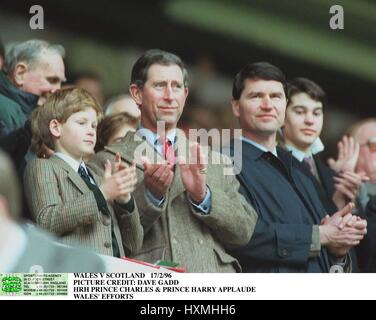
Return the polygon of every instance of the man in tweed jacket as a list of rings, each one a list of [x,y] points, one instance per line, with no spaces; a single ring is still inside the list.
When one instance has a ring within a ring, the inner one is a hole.
[[[253,209],[238,192],[239,185],[234,176],[224,174],[225,166],[230,164],[230,160],[217,153],[208,152],[206,165],[201,146],[197,144],[190,145],[181,130],[175,128],[183,109],[188,92],[186,71],[180,58],[173,54],[159,50],[149,50],[141,56],[133,67],[130,91],[134,99],[141,109],[141,129],[136,133],[129,132],[123,140],[117,144],[107,147],[96,155],[89,165],[98,175],[103,171],[103,165],[106,159],[114,160],[116,153],[120,153],[122,160],[128,163],[136,161],[138,184],[133,194],[135,198],[144,230],[143,248],[135,258],[153,263],[158,260],[176,261],[189,272],[230,272],[241,271],[237,260],[225,252],[225,247],[235,247],[247,243],[251,236],[258,216]],[[189,155],[190,159],[199,160],[187,162],[183,155]],[[163,123],[162,134],[156,127]]]

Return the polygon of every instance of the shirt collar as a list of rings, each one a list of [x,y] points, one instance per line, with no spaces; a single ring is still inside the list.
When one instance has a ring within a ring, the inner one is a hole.
[[[310,158],[312,157],[312,153],[309,149],[308,153],[303,152],[300,150],[299,150],[293,146],[289,145],[286,144],[286,148],[290,151],[291,151],[293,156],[299,161],[301,162],[305,159],[303,158]]]
[[[269,152],[273,153],[274,156],[278,157],[276,146],[273,151],[268,150],[266,147],[260,144],[259,144],[252,140],[243,136],[241,136],[240,139],[245,142],[250,144],[262,151],[265,152]]]
[[[83,166],[86,172],[87,172],[87,169],[84,162],[79,162],[68,155],[60,152],[55,152],[54,155],[55,155],[64,161],[70,166],[71,166],[74,171],[77,172],[81,164]]]
[[[154,147],[157,143],[158,145],[158,140],[160,136],[156,133],[140,125],[140,127],[138,131],[137,130],[137,134],[145,139],[150,145]],[[167,139],[173,143],[171,144],[175,144],[176,140],[176,129],[172,130],[167,134]]]
[[[313,144],[311,145],[310,150],[312,154],[313,155],[314,155],[321,152],[325,149],[325,147],[323,143],[320,138],[321,137],[317,137]]]

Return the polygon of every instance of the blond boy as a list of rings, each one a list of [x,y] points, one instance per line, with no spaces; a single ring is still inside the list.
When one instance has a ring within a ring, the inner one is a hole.
[[[127,167],[117,157],[113,165],[107,160],[103,177],[94,176],[86,167],[83,158],[90,156],[93,152],[96,141],[96,130],[98,119],[101,115],[101,109],[94,98],[84,89],[76,88],[67,88],[56,92],[50,96],[44,105],[36,109],[32,115],[32,150],[38,155],[44,145],[53,150],[54,154],[48,159],[38,158],[29,162],[24,175],[25,191],[29,206],[38,224],[58,235],[62,241],[70,245],[79,245],[101,253],[117,257],[134,254],[142,246],[143,230],[140,223],[139,214],[132,196],[137,180],[134,165]]]

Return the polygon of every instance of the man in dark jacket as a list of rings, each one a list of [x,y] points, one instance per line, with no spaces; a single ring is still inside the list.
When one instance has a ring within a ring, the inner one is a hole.
[[[323,128],[324,116],[324,110],[326,106],[326,97],[325,93],[321,87],[312,81],[306,78],[296,78],[288,84],[287,96],[288,100],[284,125],[282,129],[283,137],[283,144],[301,164],[301,168],[312,180],[323,204],[327,212],[331,214],[346,205],[346,200],[354,201],[357,193],[362,183],[363,176],[354,172],[355,166],[355,162],[352,169],[349,166],[341,168],[338,173],[328,167],[320,158],[317,154],[324,149],[319,137]],[[320,142],[322,146],[321,150],[317,150],[316,145]],[[349,143],[346,136],[341,143]]]
[[[5,57],[5,49],[2,41],[0,37],[0,69],[1,71],[4,63]]]
[[[243,132],[240,140],[232,142],[226,153],[233,157],[235,166],[241,186],[240,191],[254,207],[259,216],[253,236],[248,244],[232,252],[240,261],[245,271],[250,272],[310,272],[351,271],[351,265],[347,255],[350,248],[358,244],[366,232],[366,223],[350,215],[354,204],[349,204],[329,218],[325,218],[325,211],[312,183],[296,166],[296,161],[290,153],[276,148],[276,133],[283,124],[286,110],[285,77],[278,68],[268,63],[256,63],[245,66],[237,75],[234,80],[232,105],[234,114],[238,119]]]
[[[21,171],[25,163],[25,158],[31,142],[31,133],[30,126],[27,122],[32,112],[37,105],[42,105],[48,95],[61,87],[61,83],[65,80],[65,75],[63,58],[65,53],[63,47],[59,45],[52,45],[45,41],[39,40],[31,40],[17,44],[11,48],[5,59],[4,71],[0,72],[0,145],[11,157],[19,172]]]
[[[42,105],[48,95],[61,87],[61,83],[65,80],[65,74],[63,58],[65,53],[64,48],[60,45],[52,45],[45,41],[39,40],[30,40],[18,44],[11,48],[6,56],[4,70],[0,72],[0,146],[11,158],[22,181],[23,172],[27,161],[31,156],[29,149],[31,142],[31,132],[30,123],[28,120],[32,112],[38,105]],[[31,219],[25,206],[23,213],[26,218]]]
[[[48,95],[61,87],[61,83],[65,80],[65,75],[63,59],[64,53],[63,47],[59,45],[52,45],[45,41],[39,40],[30,40],[16,45],[10,50],[5,59],[4,70],[0,76],[0,130],[2,130],[3,134],[7,134],[23,126],[33,110],[38,105],[42,105]]]
[[[338,173],[325,164],[318,154],[324,148],[319,137],[323,128],[324,118],[324,110],[326,107],[326,95],[322,88],[314,82],[306,78],[296,78],[288,84],[287,93],[288,102],[284,124],[282,129],[283,137],[282,145],[290,151],[299,164],[299,169],[310,178],[315,188],[326,211],[330,215],[343,208],[349,200],[355,202],[357,194],[362,184],[363,179],[368,178],[354,172],[355,162],[352,169],[348,163],[346,167],[341,168]],[[353,262],[353,273],[358,271],[355,251],[351,250],[351,258]],[[340,143],[347,144],[351,144],[348,138],[344,137]],[[322,145],[321,150],[317,148],[318,143]]]

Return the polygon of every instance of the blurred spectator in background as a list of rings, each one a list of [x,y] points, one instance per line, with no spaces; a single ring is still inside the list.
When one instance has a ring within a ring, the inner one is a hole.
[[[230,91],[232,83],[231,79],[223,76],[218,72],[214,61],[212,57],[206,54],[200,54],[197,59],[195,65],[192,70],[190,78],[190,88],[192,96],[191,100],[192,100],[194,104],[209,106],[216,108],[226,106],[231,99]]]
[[[125,112],[130,115],[130,116],[135,118],[140,119],[141,115],[140,109],[136,103],[133,99],[129,94],[125,94],[123,95],[115,96],[108,101],[105,108],[105,116],[123,112]]]
[[[4,45],[1,39],[0,40],[0,70],[2,70],[5,59],[5,50]]]
[[[372,184],[376,184],[376,122],[376,118],[369,118],[361,121],[357,123],[352,126],[349,133],[355,140],[360,145],[358,162],[357,162],[355,170],[358,172],[362,172],[366,173],[369,177]]]
[[[65,81],[65,74],[63,58],[65,53],[64,48],[60,45],[54,45],[42,40],[31,40],[17,44],[11,48],[6,57],[4,67],[4,72],[0,72],[0,130],[7,134],[23,126],[35,107],[44,103],[48,95],[60,88],[63,81]]]
[[[97,130],[97,141],[95,149],[95,152],[98,152],[104,149],[105,146],[112,144],[117,143],[125,136],[128,131],[136,131],[139,125],[139,118],[134,117],[126,112],[120,112],[122,113],[111,114],[102,119],[99,124]]]
[[[376,272],[376,118],[368,118],[354,124],[350,129],[348,133],[359,145],[358,149],[358,153],[354,152],[341,152],[345,155],[341,158],[348,158],[354,163],[355,158],[355,170],[359,173],[365,173],[371,180],[364,183],[358,195],[358,207],[359,215],[367,219],[368,223],[368,232],[364,239],[357,248],[358,257],[360,270],[364,272]],[[359,157],[353,157],[354,154]]]
[[[72,83],[78,87],[82,88],[86,90],[93,96],[96,98],[100,106],[103,108],[104,99],[103,86],[103,82],[102,77],[98,74],[94,72],[90,71],[83,71],[78,73],[73,76]]]

